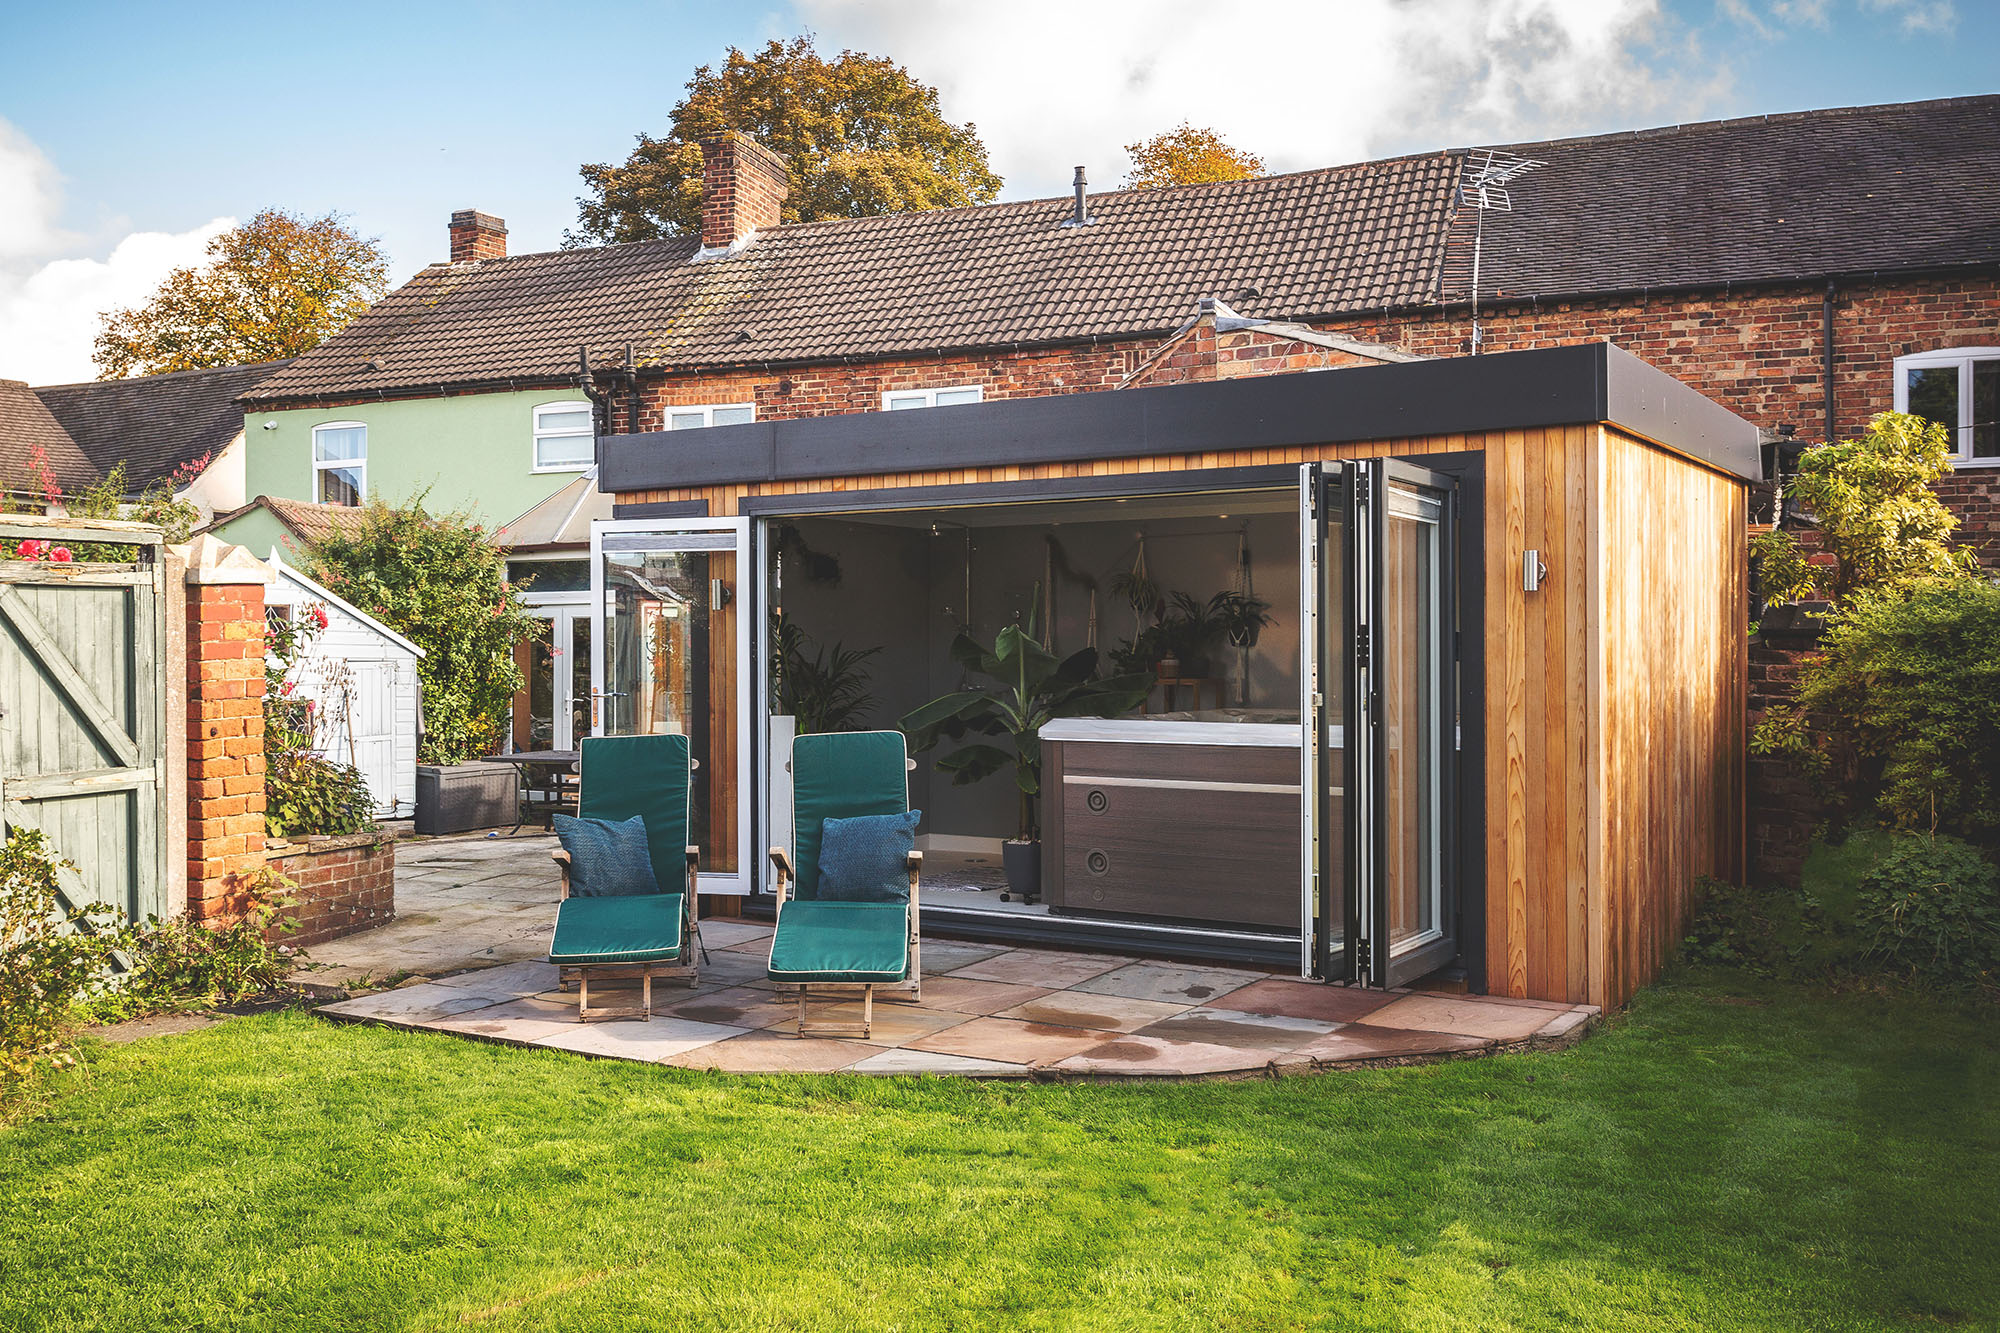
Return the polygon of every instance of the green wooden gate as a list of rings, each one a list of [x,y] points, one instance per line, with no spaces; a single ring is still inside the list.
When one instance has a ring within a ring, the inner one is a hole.
[[[64,871],[62,888],[71,908],[99,900],[118,907],[134,920],[168,913],[165,601],[162,539],[154,529],[0,518],[0,539],[32,538],[57,544],[113,542],[137,549],[137,560],[124,564],[0,561],[0,823],[38,828],[77,871]]]

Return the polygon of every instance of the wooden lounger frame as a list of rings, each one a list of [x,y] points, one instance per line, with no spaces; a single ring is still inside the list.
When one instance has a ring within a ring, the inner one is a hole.
[[[686,883],[683,895],[682,952],[685,962],[559,964],[559,984],[565,991],[573,981],[579,988],[578,1022],[625,1018],[650,1019],[652,1009],[652,979],[681,981],[691,989],[698,984],[698,959],[703,947],[700,938],[696,889],[699,848],[693,844],[686,847]],[[641,998],[639,1006],[591,1008],[588,988],[592,978],[601,981],[638,979],[641,983]],[[566,900],[571,894],[569,852],[559,849],[551,854],[561,873],[561,897]]]
[[[920,1002],[922,973],[921,956],[919,886],[922,852],[910,851],[906,858],[909,897],[907,914],[909,978],[901,982],[808,982],[775,984],[796,989],[799,1005],[797,1036],[869,1036],[872,1031],[873,1000],[878,989],[889,1000],[913,1005]],[[815,997],[836,1002],[859,992],[862,1002],[862,1016],[859,1022],[825,1020],[809,1026],[809,1000]],[[777,917],[781,917],[785,902],[797,877],[786,850],[773,845],[768,852],[776,871]]]

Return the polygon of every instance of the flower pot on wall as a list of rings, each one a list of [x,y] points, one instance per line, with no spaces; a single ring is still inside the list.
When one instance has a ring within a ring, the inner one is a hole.
[[[1009,888],[1002,896],[1002,901],[1039,902],[1041,890],[1041,844],[1038,840],[1026,841],[1018,840],[1007,840],[1002,847],[1003,863]]]

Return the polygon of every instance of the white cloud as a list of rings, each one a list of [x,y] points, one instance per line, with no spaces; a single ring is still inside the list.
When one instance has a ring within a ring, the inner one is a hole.
[[[1901,29],[1907,34],[1924,33],[1947,35],[1956,30],[1957,14],[1953,0],[1863,0],[1863,7],[1871,11],[1899,17]]]
[[[80,381],[96,377],[90,355],[100,312],[140,303],[149,297],[171,270],[202,261],[209,239],[236,224],[226,216],[184,233],[136,232],[96,248],[59,226],[62,203],[59,174],[43,153],[14,127],[0,120],[0,376],[40,384]],[[78,249],[108,250],[102,258],[73,254]]]
[[[938,85],[947,116],[976,123],[1011,198],[1063,193],[1075,162],[1087,164],[1094,187],[1114,186],[1128,166],[1122,146],[1189,120],[1264,158],[1270,171],[1293,170],[1404,151],[1505,141],[1688,118],[1712,103],[1723,74],[1698,82],[1654,68],[1668,35],[1656,0],[1350,0],[1337,6],[1305,0],[1271,0],[1242,8],[1209,0],[1021,0],[1008,4],[937,4],[927,0],[799,0],[800,13],[828,49],[850,47],[896,58],[921,80]],[[1675,50],[1670,66],[1702,68]]]

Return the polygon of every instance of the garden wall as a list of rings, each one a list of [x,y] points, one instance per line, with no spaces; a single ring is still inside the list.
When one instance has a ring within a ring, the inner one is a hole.
[[[1815,826],[1827,816],[1826,808],[1810,779],[1791,758],[1779,755],[1761,755],[1749,754],[1747,776],[1748,874],[1751,885],[1797,884]],[[1791,608],[1774,608],[1749,644],[1748,725],[1753,732],[1771,707],[1790,704],[1796,696],[1802,664],[1817,648],[1819,636],[1815,621],[1803,629],[1792,629]]]
[[[394,916],[395,839],[388,833],[378,832],[341,836],[313,837],[303,842],[269,846],[264,854],[270,867],[294,882],[296,903],[289,913],[298,922],[299,930],[288,934],[272,933],[272,940],[306,948],[347,934],[388,923]]]

